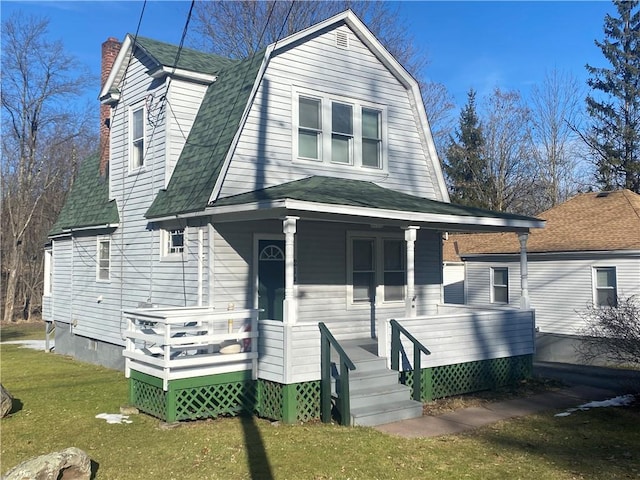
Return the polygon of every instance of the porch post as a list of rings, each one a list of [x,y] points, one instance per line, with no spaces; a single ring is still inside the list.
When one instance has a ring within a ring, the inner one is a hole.
[[[530,303],[528,287],[528,276],[527,253],[527,242],[529,234],[528,232],[518,234],[518,238],[520,243],[520,262],[521,284],[521,290],[520,309],[530,309]]]
[[[283,320],[285,324],[295,324],[297,319],[296,302],[294,292],[295,256],[295,235],[297,228],[297,221],[300,217],[288,216],[283,219],[283,232],[285,235],[285,288],[284,311],[284,318]]]
[[[415,243],[417,235],[418,226],[409,226],[405,228],[406,254],[406,259],[407,293],[405,303],[405,317],[416,317],[415,302]]]

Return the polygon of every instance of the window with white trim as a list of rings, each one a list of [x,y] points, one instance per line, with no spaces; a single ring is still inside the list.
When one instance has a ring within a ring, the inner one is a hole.
[[[97,237],[97,251],[96,274],[96,279],[99,281],[106,281],[110,280],[110,237]]]
[[[383,170],[385,154],[385,127],[386,109],[382,106],[328,94],[308,91],[302,91],[294,93],[294,159],[312,161],[329,165],[337,165],[374,170]]]
[[[494,303],[508,304],[509,302],[508,268],[504,267],[499,268],[495,267],[491,269],[492,295],[491,302]]]
[[[161,231],[162,251],[162,257],[167,258],[182,259],[186,252],[186,228],[175,228],[173,229],[165,229]]]
[[[406,244],[400,236],[396,238],[390,237],[381,234],[368,236],[350,235],[349,240],[349,255],[350,303],[354,304],[400,302],[405,301],[406,291]]]
[[[144,165],[145,111],[144,104],[142,106],[130,109],[129,134],[130,143],[129,146],[129,164],[130,170],[135,170],[140,168]]]
[[[613,307],[617,306],[617,292],[616,271],[616,267],[594,267],[594,303],[600,307]]]

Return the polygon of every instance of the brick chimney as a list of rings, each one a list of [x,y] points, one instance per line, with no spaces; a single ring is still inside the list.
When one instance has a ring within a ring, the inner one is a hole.
[[[110,127],[109,123],[111,106],[101,103],[100,110],[100,175],[104,177],[108,174],[109,152],[109,147]],[[101,89],[105,84],[111,71],[114,62],[121,48],[121,44],[115,37],[109,37],[102,45],[101,68]]]

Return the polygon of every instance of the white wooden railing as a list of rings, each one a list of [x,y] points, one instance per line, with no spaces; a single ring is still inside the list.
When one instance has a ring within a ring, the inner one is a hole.
[[[123,311],[123,316],[127,323],[125,356],[125,374],[128,379],[132,369],[162,379],[164,391],[168,390],[169,380],[241,371],[252,370],[253,379],[257,378],[258,343],[258,330],[257,326],[258,310],[242,310],[218,311],[208,307],[196,307],[192,308],[143,308]]]

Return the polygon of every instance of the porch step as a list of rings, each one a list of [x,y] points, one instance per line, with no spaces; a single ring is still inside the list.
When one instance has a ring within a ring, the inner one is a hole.
[[[403,401],[386,403],[364,407],[351,409],[351,424],[362,426],[374,426],[397,421],[420,417],[423,409],[422,403],[409,399]]]
[[[411,399],[411,390],[398,382],[398,373],[387,368],[386,359],[376,356],[377,347],[370,340],[355,339],[340,342],[342,347],[356,366],[354,371],[349,372],[349,382],[351,417],[350,421],[351,425],[373,426],[400,420],[418,417],[422,415],[422,403]],[[334,393],[336,383],[334,381],[333,387]],[[338,380],[338,390],[340,384]]]

